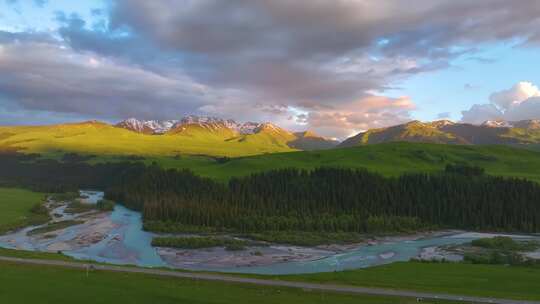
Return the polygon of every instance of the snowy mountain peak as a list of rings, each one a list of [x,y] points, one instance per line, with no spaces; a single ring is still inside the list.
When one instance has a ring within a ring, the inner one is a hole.
[[[482,122],[482,126],[496,128],[510,128],[514,126],[510,123],[506,121],[502,120],[488,120],[483,123]]]
[[[140,133],[149,134],[163,134],[175,129],[181,129],[187,125],[196,125],[213,130],[216,130],[222,128],[227,128],[237,132],[240,134],[253,134],[259,132],[262,126],[271,125],[274,129],[279,128],[268,123],[263,124],[255,122],[251,122],[239,123],[231,119],[223,119],[215,117],[210,117],[190,115],[178,120],[141,120],[134,118],[130,118],[120,122],[116,126]]]
[[[157,120],[139,120],[135,118],[129,118],[117,124],[116,126],[140,133],[151,134],[161,134],[165,133],[171,129],[178,121],[176,120],[165,120],[161,121]]]
[[[451,125],[455,125],[456,124],[452,121],[447,119],[442,119],[444,120],[440,120],[434,121],[430,124],[434,127],[439,128]]]

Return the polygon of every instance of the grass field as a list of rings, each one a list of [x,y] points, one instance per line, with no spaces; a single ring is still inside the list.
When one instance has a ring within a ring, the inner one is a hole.
[[[38,259],[55,260],[70,261],[74,261],[74,259],[60,253],[54,253],[34,251],[18,250],[14,249],[0,248],[0,256],[20,258],[31,259]]]
[[[389,143],[375,145],[318,151],[305,151],[268,154],[246,157],[233,158],[225,162],[219,162],[212,158],[200,156],[184,156],[179,158],[165,157],[151,158],[146,160],[147,164],[154,161],[168,168],[188,168],[200,175],[215,178],[219,180],[226,180],[234,176],[241,176],[272,169],[293,167],[309,169],[322,166],[357,168],[365,168],[389,176],[395,176],[409,172],[432,172],[444,169],[446,164],[462,162],[479,166],[485,168],[488,173],[495,175],[520,177],[540,181],[540,152],[503,146],[475,146],[408,143]]]
[[[435,263],[399,262],[392,264],[358,270],[338,272],[300,275],[272,276],[263,275],[257,276],[266,279],[276,278],[274,279],[330,284],[334,284],[406,290],[487,297],[504,298],[522,300],[540,300],[540,290],[536,287],[540,279],[540,268],[522,267],[510,267],[498,265],[487,265]],[[32,252],[4,249],[0,249],[0,255],[23,258],[65,260],[71,259],[61,254]],[[387,303],[385,299],[378,298],[372,303]],[[17,266],[24,272],[28,266]],[[213,303],[229,303],[227,302],[209,302]],[[4,264],[0,262],[0,269]],[[60,268],[57,272],[64,272]],[[3,277],[0,273],[0,281]],[[246,275],[252,277],[255,275]]]
[[[84,304],[127,303],[133,304],[140,303],[150,303],[223,304],[254,303],[293,303],[297,304],[332,303],[374,303],[402,303],[416,303],[416,299],[400,299],[392,297],[379,297],[324,293],[297,289],[265,287],[250,285],[243,285],[181,279],[156,277],[147,275],[92,271],[87,278],[85,271],[63,268],[56,268],[45,266],[22,265],[0,262],[0,299],[2,303],[18,304],[35,303],[53,304],[74,303]],[[424,303],[452,303],[450,302],[438,302],[424,301]]]
[[[285,143],[293,139],[291,133],[275,134],[271,130],[255,134],[229,138],[219,133],[194,131],[180,134],[171,134],[157,136],[141,134],[98,122],[86,122],[81,123],[45,126],[30,126],[0,127],[0,148],[7,149],[14,149],[30,153],[38,153],[52,155],[62,152],[72,152],[105,155],[173,156],[179,154],[199,154],[219,156],[241,156],[267,153],[295,151]]]
[[[540,300],[540,288],[538,288],[540,280],[540,268],[526,267],[511,267],[499,265],[481,265],[454,263],[433,263],[399,262],[387,265],[350,271],[303,275],[275,276],[280,279],[321,283],[330,283],[371,287],[390,288],[474,296],[517,299],[522,300]]]
[[[489,174],[522,177],[540,181],[540,152],[533,149],[514,148],[507,146],[444,145],[421,143],[389,143],[346,148],[316,151],[296,151],[287,146],[290,133],[272,130],[236,138],[226,138],[217,134],[193,132],[155,136],[141,134],[97,122],[31,127],[0,127],[0,149],[16,149],[25,153],[41,153],[44,157],[60,159],[64,153],[71,152],[96,156],[88,162],[118,161],[133,156],[143,156],[148,164],[155,161],[167,168],[188,168],[201,175],[223,180],[252,173],[276,168],[295,167],[308,169],[320,166],[327,166],[357,168],[363,167],[387,175],[393,176],[408,172],[431,172],[440,170],[448,163],[464,162],[484,167]],[[232,159],[215,158],[224,156]]]
[[[41,202],[44,197],[44,193],[38,193],[26,190],[9,188],[0,188],[0,234],[4,232],[7,229],[26,225],[32,216],[30,209],[35,205]]]

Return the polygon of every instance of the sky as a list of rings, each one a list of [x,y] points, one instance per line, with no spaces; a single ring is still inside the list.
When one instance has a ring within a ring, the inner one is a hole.
[[[296,0],[253,1],[249,0],[0,0],[0,125],[45,124],[96,119],[113,123],[131,117],[142,119],[178,119],[187,115],[213,116],[240,121],[268,121],[292,130],[312,130],[324,136],[344,138],[363,130],[394,125],[412,120],[428,121],[442,119],[478,124],[493,119],[515,120],[540,119],[540,2],[536,0],[410,0]]]

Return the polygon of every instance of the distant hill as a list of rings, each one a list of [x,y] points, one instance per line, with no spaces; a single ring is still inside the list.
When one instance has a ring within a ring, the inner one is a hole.
[[[188,116],[177,120],[138,120],[133,118],[125,120],[113,125],[97,121],[41,126],[0,126],[0,150],[12,150],[53,155],[69,152],[102,155],[134,155],[158,157],[167,157],[181,155],[197,155],[237,157],[282,152],[320,150],[342,147],[349,147],[392,142],[404,142],[473,145],[505,145],[520,146],[540,151],[540,120],[528,120],[511,122],[501,121],[488,121],[480,125],[457,123],[446,120],[427,122],[414,121],[396,126],[369,130],[358,134],[342,142],[320,136],[310,131],[292,132],[270,123],[247,122],[243,123],[211,117]]]
[[[313,132],[309,131],[299,132],[294,133],[296,139],[288,143],[290,147],[296,148],[300,150],[319,150],[330,149],[336,147],[339,143],[339,141],[322,137]]]
[[[258,123],[254,122],[238,123],[233,120],[228,120],[212,117],[188,116],[179,120],[158,121],[154,120],[147,121],[130,118],[119,123],[115,126],[144,134],[163,135],[161,134],[188,136],[195,138],[212,138],[224,140],[228,142],[247,142],[259,145],[278,146],[282,148],[286,147],[299,150],[316,150],[333,148],[339,144],[338,141],[320,136],[311,131],[299,132],[294,133],[270,123]]]
[[[0,127],[0,150],[12,150],[53,155],[66,152],[72,152],[88,154],[113,155],[170,156],[185,154],[190,155],[226,156],[232,157],[301,150],[309,150],[319,147],[311,143],[312,141],[323,142],[328,141],[315,135],[307,139],[269,123],[248,123],[238,124],[231,120],[190,116],[180,120],[158,121],[142,121],[134,119],[129,119],[113,125],[97,121],[43,126],[8,126]]]
[[[171,160],[164,160],[160,163],[167,168],[187,168],[194,170],[197,174],[225,181],[234,176],[243,176],[272,169],[287,168],[296,168],[313,169],[321,166],[330,167],[363,168],[389,176],[396,176],[411,172],[435,172],[443,170],[447,164],[466,163],[484,168],[488,174],[504,176],[511,176],[525,178],[540,182],[540,153],[526,149],[520,149],[509,146],[497,145],[449,145],[421,143],[395,142],[388,143],[315,151],[303,151],[257,155],[247,157],[233,158],[225,162],[218,162],[210,158],[194,156]]]
[[[401,141],[408,142],[414,142],[448,144],[456,144],[485,145],[492,144],[515,145],[533,145],[540,144],[540,120],[528,120],[512,122],[500,121],[487,121],[481,125],[475,125],[463,123],[455,123],[448,120],[438,120],[440,121],[428,122],[412,121],[408,123],[391,127],[369,130],[358,134],[347,139],[338,146],[341,147],[349,147],[361,145]]]

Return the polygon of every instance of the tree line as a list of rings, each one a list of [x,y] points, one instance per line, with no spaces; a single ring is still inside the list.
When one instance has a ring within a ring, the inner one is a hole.
[[[156,166],[147,167],[142,174],[124,178],[121,183],[109,188],[107,195],[135,209],[142,210],[145,220],[224,229],[231,229],[247,232],[291,230],[335,232],[341,231],[360,232],[408,231],[433,226],[483,230],[529,231],[540,231],[540,185],[523,179],[486,176],[481,168],[456,165],[449,165],[444,172],[429,174],[416,173],[393,177],[385,177],[373,172],[340,168],[320,168],[309,171],[298,169],[283,169],[254,174],[246,177],[234,178],[225,184],[197,176],[186,170],[163,170]]]
[[[61,192],[87,188],[104,189],[107,198],[141,211],[146,222],[169,224],[173,226],[194,227],[211,230],[227,229],[245,232],[280,231],[361,232],[410,231],[435,226],[468,229],[540,232],[540,184],[523,179],[496,177],[485,174],[481,168],[450,164],[444,171],[429,174],[417,173],[393,177],[385,177],[369,171],[340,168],[320,168],[312,170],[290,169],[275,170],[232,179],[225,183],[198,176],[187,170],[163,169],[154,164],[149,166],[136,162],[107,163],[91,165],[83,161],[66,161],[44,160],[35,155],[24,155],[16,153],[1,153],[0,158],[0,186],[21,186],[45,192]]]

